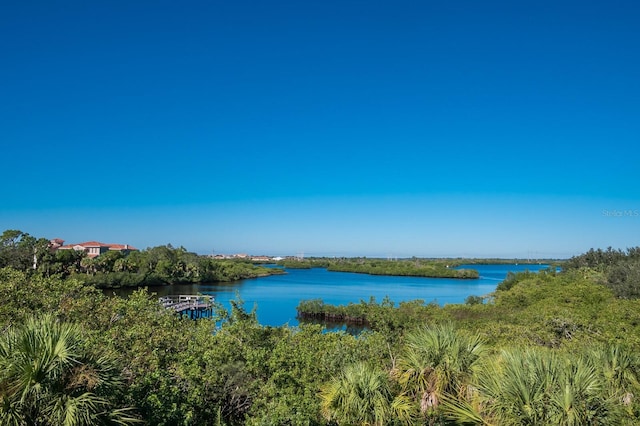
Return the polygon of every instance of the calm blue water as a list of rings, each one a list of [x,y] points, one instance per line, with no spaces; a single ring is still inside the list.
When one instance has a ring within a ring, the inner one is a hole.
[[[482,296],[494,291],[498,283],[506,277],[508,271],[517,272],[526,270],[535,271],[547,268],[547,265],[464,265],[460,267],[479,270],[480,280],[465,280],[434,278],[376,276],[361,274],[337,272],[329,272],[325,269],[291,269],[287,274],[227,283],[150,287],[149,291],[159,295],[180,294],[201,294],[214,295],[216,300],[229,308],[229,301],[235,298],[237,292],[245,302],[245,306],[249,311],[256,305],[258,318],[261,324],[275,326],[286,324],[293,326],[297,325],[296,308],[300,300],[321,299],[327,303],[339,305],[367,301],[373,296],[379,302],[387,296],[396,303],[403,301],[420,299],[427,303],[435,301],[440,304],[461,303],[470,295]],[[117,295],[125,296],[133,290],[116,290]]]

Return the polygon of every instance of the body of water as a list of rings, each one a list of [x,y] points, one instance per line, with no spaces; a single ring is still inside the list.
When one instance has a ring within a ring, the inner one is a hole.
[[[479,279],[469,280],[438,278],[379,276],[340,272],[330,272],[322,268],[306,269],[290,269],[286,274],[226,283],[219,283],[149,287],[149,291],[160,296],[174,294],[198,294],[213,295],[217,301],[230,308],[229,301],[235,299],[237,293],[244,300],[246,309],[250,310],[256,305],[258,319],[262,325],[279,326],[285,324],[292,326],[298,325],[296,308],[301,300],[321,299],[326,303],[340,305],[369,301],[372,296],[379,302],[387,296],[396,303],[418,299],[429,303],[434,301],[440,304],[461,303],[470,295],[482,296],[494,291],[498,283],[504,279],[509,271],[516,272],[527,270],[534,271],[547,268],[547,265],[528,264],[510,265],[464,265],[459,268],[477,269],[480,275]],[[106,291],[111,295],[113,291],[120,296],[128,296],[134,289],[111,289]]]

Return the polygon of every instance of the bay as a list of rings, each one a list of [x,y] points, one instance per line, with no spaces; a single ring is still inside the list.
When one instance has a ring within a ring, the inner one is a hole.
[[[301,300],[321,299],[326,303],[341,305],[363,301],[367,302],[373,297],[378,303],[388,296],[395,303],[419,299],[427,303],[435,302],[441,305],[455,303],[463,303],[469,295],[484,296],[494,291],[498,283],[505,279],[509,271],[518,272],[527,270],[536,272],[549,266],[544,264],[493,264],[491,265],[463,265],[458,268],[477,269],[481,278],[471,280],[436,278],[381,276],[341,272],[330,272],[323,268],[303,269],[289,269],[285,274],[225,283],[215,283],[157,286],[147,288],[151,292],[160,296],[176,294],[196,294],[213,295],[216,301],[229,309],[230,301],[240,297],[249,311],[256,306],[258,319],[261,324],[271,326],[289,325],[294,326],[298,325],[296,308]],[[125,288],[104,290],[106,293],[126,297],[135,289]]]

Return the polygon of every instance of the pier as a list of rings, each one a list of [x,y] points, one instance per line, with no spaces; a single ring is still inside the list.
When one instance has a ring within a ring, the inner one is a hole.
[[[180,314],[188,314],[190,318],[195,319],[208,316],[212,316],[213,311],[214,297],[205,295],[168,295],[159,298],[159,301],[164,308],[171,309]]]

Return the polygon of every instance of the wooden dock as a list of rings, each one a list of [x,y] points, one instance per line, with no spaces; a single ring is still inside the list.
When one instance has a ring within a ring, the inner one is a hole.
[[[164,308],[171,309],[180,314],[187,314],[194,319],[212,315],[214,302],[214,297],[205,295],[168,295],[159,298],[159,301]]]

